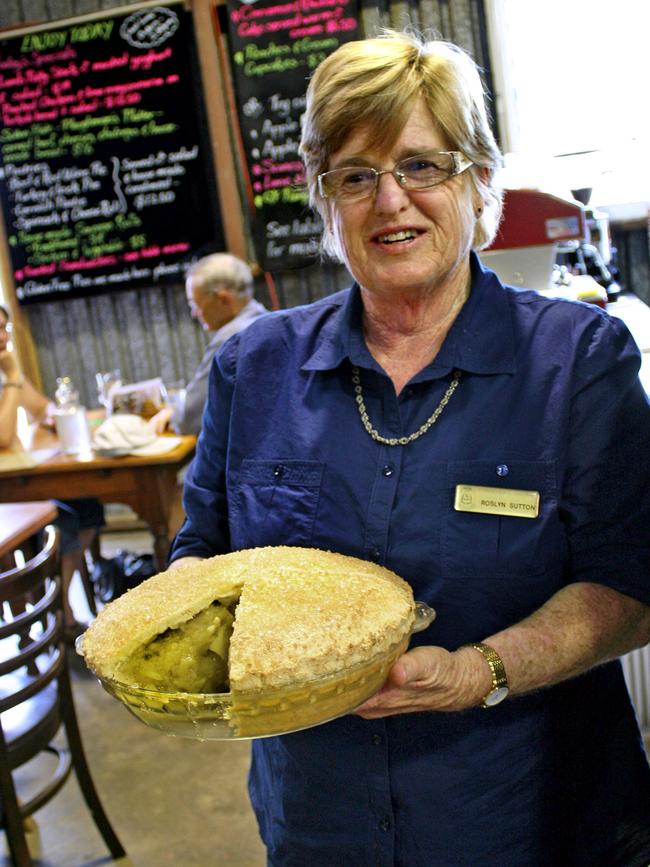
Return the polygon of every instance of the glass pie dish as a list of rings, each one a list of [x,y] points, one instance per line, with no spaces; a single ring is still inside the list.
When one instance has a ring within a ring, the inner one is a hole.
[[[267,691],[258,690],[245,693],[208,693],[162,692],[122,683],[106,678],[98,678],[104,689],[123,704],[140,721],[169,735],[204,740],[252,739],[290,733],[321,724],[348,713],[360,705],[380,688],[394,662],[407,649],[410,635],[406,635],[375,657],[337,673],[303,683]],[[415,602],[416,614],[411,634],[423,631],[435,620],[435,611],[424,603]]]

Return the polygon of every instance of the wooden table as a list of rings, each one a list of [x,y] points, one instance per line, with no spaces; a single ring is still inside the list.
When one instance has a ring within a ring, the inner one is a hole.
[[[0,503],[55,499],[72,499],[78,497],[94,497],[105,503],[124,503],[130,506],[149,527],[154,537],[154,557],[158,568],[164,568],[170,540],[170,517],[176,489],[178,472],[193,457],[196,441],[195,436],[181,436],[179,445],[167,453],[151,456],[104,457],[94,453],[73,456],[61,454],[55,434],[37,426],[31,426],[28,437],[23,438],[23,450],[0,450]],[[19,466],[29,462],[30,457],[41,457],[46,449],[57,449],[34,466]],[[16,466],[7,466],[15,459]]]
[[[28,539],[55,519],[58,511],[54,503],[50,501],[35,501],[37,502],[5,503],[0,503],[0,558],[12,552]]]

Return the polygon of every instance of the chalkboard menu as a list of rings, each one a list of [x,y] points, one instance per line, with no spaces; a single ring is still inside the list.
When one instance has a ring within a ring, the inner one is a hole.
[[[305,107],[305,94],[309,77],[319,63],[343,43],[359,38],[357,0],[262,0],[243,2],[228,0],[227,6],[233,76],[237,97],[239,120],[253,193],[255,209],[254,225],[258,259],[267,271],[303,266],[316,260],[322,226],[321,219],[310,210],[298,148],[300,137],[300,119]]]
[[[208,142],[204,138],[203,108],[197,86],[192,17],[180,4],[132,7],[118,15],[90,16],[17,33],[0,40],[0,193],[18,299],[23,302],[88,295],[125,288],[150,287],[162,282],[183,280],[184,268],[193,253],[225,249]]]

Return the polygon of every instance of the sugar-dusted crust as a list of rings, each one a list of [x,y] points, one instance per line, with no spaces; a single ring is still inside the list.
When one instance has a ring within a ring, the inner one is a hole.
[[[294,547],[266,547],[236,552],[177,567],[155,576],[106,606],[84,635],[81,650],[89,667],[100,677],[119,680],[120,666],[134,652],[166,629],[179,626],[218,599],[227,603],[240,596],[230,647],[230,684],[232,694],[311,681],[377,657],[410,633],[416,615],[411,587],[390,570],[359,559],[325,551]]]
[[[230,648],[230,677],[231,693],[280,687],[326,676],[380,655],[410,632],[416,614],[411,587],[394,573],[382,567],[356,558],[314,549],[279,547],[248,551],[252,566],[238,605]]]
[[[189,620],[217,599],[230,601],[238,597],[247,573],[247,560],[233,553],[179,566],[156,575],[109,603],[87,629],[78,648],[90,668],[100,677],[118,680],[120,665],[139,648],[167,629],[176,627]]]

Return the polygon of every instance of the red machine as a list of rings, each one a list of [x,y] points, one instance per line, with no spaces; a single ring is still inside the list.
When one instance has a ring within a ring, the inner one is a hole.
[[[480,253],[480,257],[486,266],[495,271],[503,283],[539,290],[547,290],[553,288],[553,273],[560,244],[573,241],[582,242],[587,236],[587,227],[584,207],[580,203],[536,190],[526,189],[506,189],[504,193],[504,207],[503,218],[497,235],[490,247]]]

